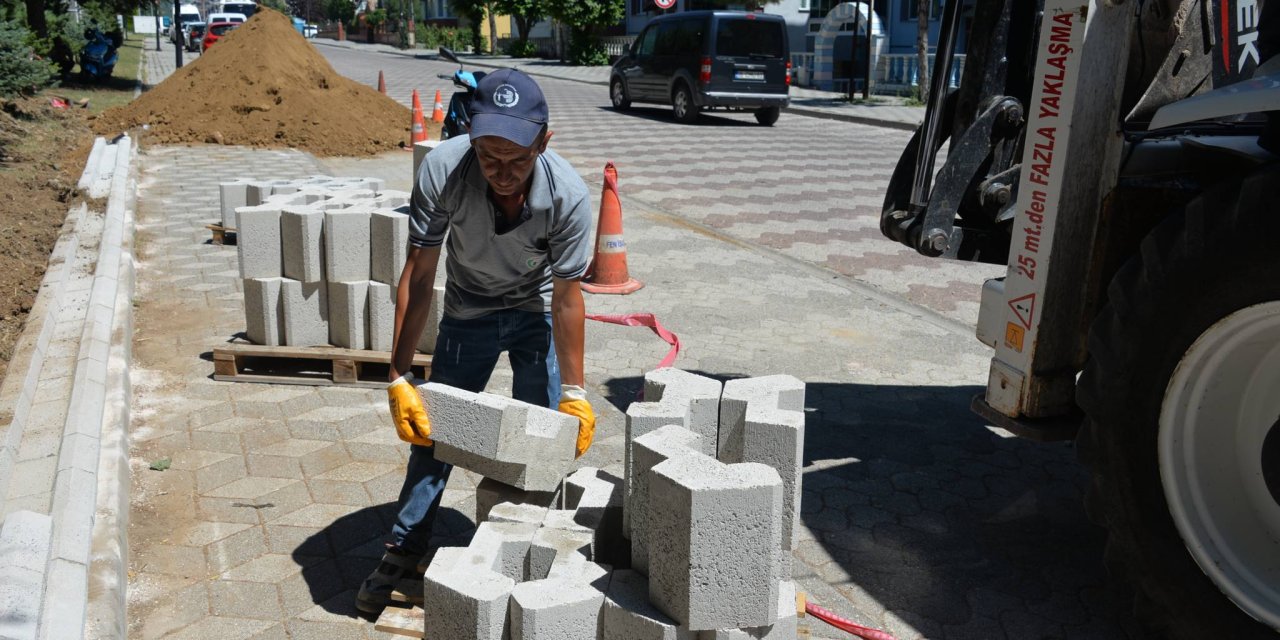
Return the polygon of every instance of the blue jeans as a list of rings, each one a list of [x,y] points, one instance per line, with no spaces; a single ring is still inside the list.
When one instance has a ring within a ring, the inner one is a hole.
[[[560,375],[551,328],[551,314],[518,310],[503,310],[473,319],[463,320],[444,317],[440,324],[429,380],[473,392],[483,392],[502,351],[506,351],[513,371],[513,398],[527,403],[554,408],[558,406],[560,391]],[[399,496],[399,512],[392,530],[394,544],[410,554],[420,555],[426,552],[435,516],[452,466],[435,460],[433,447],[411,446],[405,481]]]

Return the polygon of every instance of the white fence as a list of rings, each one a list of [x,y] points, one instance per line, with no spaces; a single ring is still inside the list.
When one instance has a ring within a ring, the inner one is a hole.
[[[908,54],[886,54],[875,57],[874,64],[875,70],[873,87],[878,91],[892,92],[907,90],[919,84],[919,67],[917,53]],[[813,86],[814,53],[792,53],[791,57],[795,82],[796,86]],[[957,87],[963,74],[966,56],[962,54],[954,55],[952,68],[948,79],[950,87]],[[848,78],[834,78],[837,90],[847,90]],[[936,54],[928,54],[928,62],[930,73],[935,63]]]

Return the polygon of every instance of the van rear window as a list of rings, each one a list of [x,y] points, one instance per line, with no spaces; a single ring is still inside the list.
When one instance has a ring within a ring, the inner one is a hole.
[[[716,54],[724,56],[746,57],[750,56],[780,58],[784,57],[784,44],[783,25],[777,22],[745,19],[723,19],[718,22]]]

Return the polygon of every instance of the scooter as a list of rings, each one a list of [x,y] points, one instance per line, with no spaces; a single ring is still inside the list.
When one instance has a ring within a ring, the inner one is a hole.
[[[81,76],[88,81],[100,81],[110,78],[118,58],[117,45],[97,28],[91,28],[85,33],[87,42],[80,55]]]
[[[439,50],[440,56],[459,65],[459,69],[450,75],[444,74],[438,74],[439,78],[450,80],[460,89],[452,95],[447,113],[443,124],[441,138],[445,139],[469,133],[471,116],[470,111],[471,101],[479,81],[485,76],[485,72],[472,72],[464,70],[460,61],[452,50],[442,46]]]

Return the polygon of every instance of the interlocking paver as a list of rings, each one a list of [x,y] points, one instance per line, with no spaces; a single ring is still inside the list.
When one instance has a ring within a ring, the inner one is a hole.
[[[279,620],[282,614],[277,589],[274,584],[225,580],[214,581],[210,586],[210,602],[211,612],[216,616],[228,616],[269,620]]]

